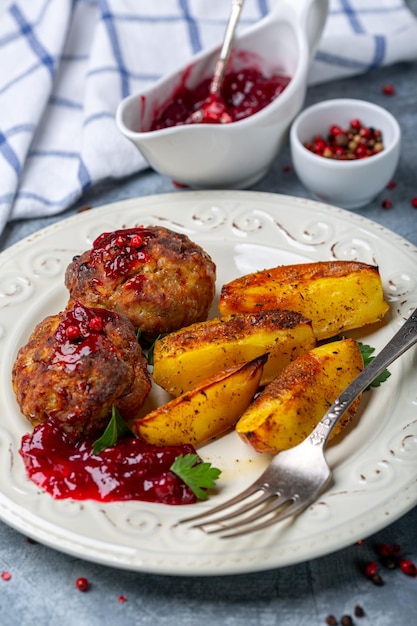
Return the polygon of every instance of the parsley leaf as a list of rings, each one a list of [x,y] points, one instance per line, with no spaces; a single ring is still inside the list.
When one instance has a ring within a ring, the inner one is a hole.
[[[376,357],[372,356],[375,350],[376,349],[368,345],[358,342],[359,347],[361,351],[364,362],[364,368]],[[389,378],[391,374],[387,368],[382,373],[377,376],[373,382],[369,385],[368,389],[372,387],[378,387]]]
[[[114,445],[117,441],[118,437],[133,435],[131,431],[121,416],[118,410],[113,405],[112,410],[112,416],[104,432],[99,439],[96,440],[93,445],[93,451],[95,455],[99,454],[105,449]]]
[[[216,481],[221,474],[221,470],[211,466],[211,463],[205,462],[198,463],[199,458],[197,454],[188,454],[184,455],[179,455],[174,461],[169,469],[178,476],[191,489],[198,499],[206,499],[207,495],[204,489],[214,487]]]

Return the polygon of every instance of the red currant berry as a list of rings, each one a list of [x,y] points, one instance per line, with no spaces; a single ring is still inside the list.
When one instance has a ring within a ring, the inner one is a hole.
[[[394,189],[396,187],[396,183],[394,181],[390,181],[387,185],[387,189]]]
[[[385,209],[391,209],[392,207],[392,202],[389,200],[388,199],[384,199],[381,204],[382,208]]]
[[[417,209],[417,196],[411,199],[411,203],[412,207]]]
[[[69,340],[75,340],[79,338],[80,336],[80,329],[75,325],[69,325],[66,329],[66,335]]]
[[[125,246],[126,244],[126,239],[122,236],[120,235],[115,238],[114,243],[117,248],[121,248]]]
[[[78,577],[75,584],[78,590],[82,592],[87,592],[90,586],[88,579],[84,577]]]
[[[92,318],[89,322],[89,325],[91,329],[98,332],[102,331],[103,327],[103,323],[101,318],[97,316],[97,317]]]
[[[138,235],[133,235],[130,240],[130,244],[135,248],[139,248],[141,247],[143,243],[143,239]]]

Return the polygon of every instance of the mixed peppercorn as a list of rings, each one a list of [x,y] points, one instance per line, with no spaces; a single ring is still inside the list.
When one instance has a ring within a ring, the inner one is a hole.
[[[379,586],[385,584],[379,572],[379,565],[381,565],[387,569],[399,569],[406,575],[415,578],[417,577],[417,567],[411,560],[404,557],[401,553],[400,545],[392,545],[385,543],[377,545],[377,553],[379,560],[370,561],[364,565],[364,575],[368,578],[375,584]]]
[[[384,586],[384,580],[380,573],[381,569],[392,570],[397,569],[406,575],[412,578],[417,578],[417,566],[409,559],[402,554],[400,546],[396,544],[380,543],[375,546],[376,558],[373,560],[367,561],[360,566],[361,571],[367,579],[377,586]],[[352,619],[365,617],[365,611],[360,604],[356,604],[353,613],[353,617],[348,614],[343,615],[339,621],[334,614],[329,614],[325,619],[325,623],[329,626],[353,626],[356,622]],[[362,539],[357,545],[362,545],[365,543]]]
[[[307,142],[303,145],[316,155],[331,159],[340,160],[354,160],[366,158],[381,152],[384,148],[382,132],[376,128],[364,126],[359,119],[351,119],[348,129],[344,129],[340,126],[336,124],[332,124],[329,128],[327,138],[320,135],[315,136],[312,141]]]

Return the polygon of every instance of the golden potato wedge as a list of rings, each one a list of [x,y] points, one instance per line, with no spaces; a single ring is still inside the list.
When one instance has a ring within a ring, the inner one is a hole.
[[[288,365],[259,395],[248,408],[236,424],[236,430],[240,437],[252,445],[257,451],[275,453],[294,446],[308,436],[338,396],[363,369],[363,359],[357,342],[352,339],[345,339],[320,346],[299,357]],[[340,433],[355,415],[360,399],[359,397],[346,412],[330,437]]]
[[[310,320],[292,311],[267,311],[249,314],[230,315],[191,325],[170,334],[155,342],[153,377],[156,383],[172,395],[177,396],[191,389],[209,377],[225,369],[251,360],[268,352],[268,360],[264,367],[260,384],[264,385],[272,380],[289,362],[317,345]]]
[[[219,303],[220,315],[271,309],[285,309],[297,311],[311,320],[316,337],[320,340],[334,336],[343,331],[359,327],[382,320],[388,309],[388,305],[384,299],[378,267],[354,261],[327,261],[283,266],[248,274],[222,286]]]
[[[197,447],[208,441],[232,429],[240,416],[249,405],[257,390],[262,373],[262,369],[267,359],[267,355],[262,355],[251,361],[229,369],[208,379],[192,390],[174,399],[148,414],[144,418],[135,420],[131,426],[133,431],[136,436],[151,444],[162,446],[190,443]]]

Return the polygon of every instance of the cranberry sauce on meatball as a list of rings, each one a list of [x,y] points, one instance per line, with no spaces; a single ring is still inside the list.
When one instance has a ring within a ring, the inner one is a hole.
[[[13,367],[12,380],[18,403],[23,414],[34,425],[48,420],[58,424],[74,439],[101,433],[111,417],[112,406],[116,407],[126,421],[134,418],[150,392],[151,382],[146,360],[138,343],[134,327],[127,317],[101,308],[89,308],[75,301],[63,312],[46,318],[36,326],[27,344],[20,349]]]
[[[152,226],[119,230],[102,234],[95,240],[91,249],[73,259],[66,271],[65,282],[71,297],[89,306],[101,306],[127,315],[143,338],[152,341],[160,334],[170,332],[199,321],[206,321],[215,293],[216,267],[209,255],[199,246],[191,241],[187,236],[159,226]]]

